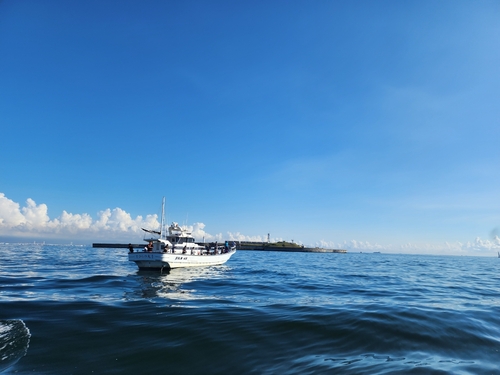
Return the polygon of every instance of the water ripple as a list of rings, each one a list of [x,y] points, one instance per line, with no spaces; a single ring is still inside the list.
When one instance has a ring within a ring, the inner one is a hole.
[[[0,319],[26,322],[32,333],[28,354],[14,362],[11,369],[17,373],[72,374],[165,373],[215,374],[226,373],[257,374],[318,374],[322,373],[367,374],[496,374],[500,347],[500,293],[498,289],[500,263],[497,259],[396,255],[239,252],[224,266],[193,269],[181,269],[163,273],[138,271],[135,264],[128,262],[124,251],[60,246],[33,246],[21,263],[15,256],[23,249],[10,245],[0,245]]]

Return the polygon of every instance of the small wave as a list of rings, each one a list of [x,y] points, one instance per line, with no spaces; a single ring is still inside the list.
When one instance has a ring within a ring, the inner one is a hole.
[[[13,365],[27,353],[29,342],[31,335],[29,330],[22,320],[0,320],[0,372],[2,372]]]

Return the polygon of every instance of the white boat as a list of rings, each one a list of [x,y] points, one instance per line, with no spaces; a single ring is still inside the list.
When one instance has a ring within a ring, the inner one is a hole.
[[[202,245],[195,242],[195,238],[183,227],[174,222],[168,227],[168,235],[164,227],[164,201],[163,199],[162,210],[162,215],[160,231],[147,230],[142,228],[148,235],[143,239],[148,242],[143,251],[135,251],[130,247],[128,256],[129,260],[135,262],[140,270],[149,269],[169,269],[185,267],[192,267],[221,265],[228,261],[232,255],[236,252],[236,245],[234,242],[221,244],[215,243]]]

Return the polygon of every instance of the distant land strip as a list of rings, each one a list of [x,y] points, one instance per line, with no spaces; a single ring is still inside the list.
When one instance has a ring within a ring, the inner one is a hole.
[[[252,241],[254,242],[246,241],[227,241],[230,243],[235,242],[237,250],[262,251],[273,251],[296,252],[305,252],[328,253],[347,253],[347,250],[341,249],[331,249],[315,247],[306,247],[290,242],[283,241],[279,242],[260,242]],[[93,243],[92,248],[129,248],[130,244],[134,248],[144,248],[145,243],[139,244],[99,243]],[[210,243],[202,243],[198,242],[197,245],[207,245]],[[221,246],[224,242],[219,243]]]

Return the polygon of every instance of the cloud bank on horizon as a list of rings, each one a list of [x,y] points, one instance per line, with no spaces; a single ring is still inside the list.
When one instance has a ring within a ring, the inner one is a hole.
[[[33,199],[28,198],[24,207],[5,196],[4,192],[0,194],[0,236],[16,237],[21,240],[25,238],[47,238],[57,240],[87,241],[100,240],[126,242],[141,239],[144,232],[140,228],[155,229],[160,227],[159,217],[155,214],[150,214],[145,217],[139,215],[134,218],[124,210],[118,207],[113,209],[108,208],[97,213],[97,219],[92,218],[88,213],[78,214],[69,213],[64,210],[59,217],[51,219],[48,214],[48,207],[45,203],[37,204]],[[204,230],[206,224],[197,222],[191,225],[185,225],[197,240],[218,241],[226,239],[244,241],[263,241],[261,236],[246,236],[240,233],[227,233],[226,237],[220,233],[213,235]]]
[[[80,214],[69,213],[65,211],[58,217],[51,219],[48,214],[48,207],[45,203],[37,204],[33,199],[28,198],[24,207],[0,193],[0,237],[18,238],[20,240],[38,238],[58,240],[85,241],[103,240],[123,242],[136,241],[142,238],[142,228],[160,228],[159,216],[155,214],[133,217],[122,208],[106,209],[98,212],[95,219],[86,213]],[[369,251],[440,254],[489,255],[493,252],[500,251],[500,238],[497,234],[490,240],[484,240],[479,237],[465,243],[459,242],[447,242],[441,245],[421,244],[383,245],[366,241],[346,240],[339,242],[321,240],[311,246],[329,248],[340,248],[355,252]],[[225,236],[221,233],[213,235],[205,231],[205,224],[198,222],[186,226],[198,241],[221,241],[225,240],[246,241],[266,241],[260,236],[250,236],[240,233],[227,232]],[[275,238],[271,240],[280,242],[281,238]]]

